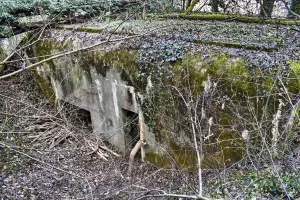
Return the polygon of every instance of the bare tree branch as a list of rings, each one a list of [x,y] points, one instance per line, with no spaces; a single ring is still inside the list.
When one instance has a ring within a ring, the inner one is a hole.
[[[161,191],[160,190],[161,194],[157,194],[147,195],[142,196],[138,198],[136,198],[136,200],[140,200],[150,198],[154,198],[152,197],[156,198],[167,197],[184,198],[189,199],[204,200],[208,200],[210,199],[202,196],[192,195],[186,195],[174,194],[170,194],[163,192],[165,191]]]

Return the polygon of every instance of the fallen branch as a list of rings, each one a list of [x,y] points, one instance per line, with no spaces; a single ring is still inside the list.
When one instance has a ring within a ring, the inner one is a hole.
[[[40,119],[50,119],[54,117],[52,116],[25,116],[12,114],[3,112],[0,112],[0,115],[10,116],[10,117],[25,118]]]
[[[110,156],[102,150],[104,150],[112,154],[117,157],[119,157],[121,156],[107,147],[106,146],[93,144],[91,141],[87,140],[86,141],[91,149],[92,149],[92,152],[88,153],[87,155],[97,154],[99,157],[106,161],[108,161],[108,159],[106,159]]]
[[[277,47],[259,46],[255,44],[242,44],[238,42],[228,42],[216,41],[200,40],[196,40],[195,43],[200,44],[204,44],[217,46],[231,48],[242,48],[252,50],[259,50],[268,52],[277,51],[278,49],[278,47]]]
[[[85,27],[73,27],[66,25],[59,25],[54,27],[56,28],[56,29],[72,31],[81,32],[93,33],[97,33],[99,34],[103,33],[103,32],[112,34],[117,35],[122,35],[133,36],[138,35],[134,33],[129,31],[117,31],[113,30],[113,31],[97,28]]]
[[[106,161],[108,161],[108,159],[107,159],[109,156],[100,150],[98,148],[96,154],[101,158]]]
[[[170,19],[168,18],[174,19],[181,18],[179,19],[199,20],[204,20],[221,21],[225,21],[229,20],[241,22],[246,23],[259,23],[268,24],[287,25],[299,25],[300,21],[298,20],[275,19],[263,20],[261,18],[245,16],[237,15],[232,15],[218,14],[214,13],[208,14],[194,13],[190,14],[184,13],[172,13],[170,14],[166,14],[159,17],[161,18]]]
[[[153,198],[154,196],[154,198],[169,197],[180,198],[178,199],[183,198],[188,199],[205,200],[210,200],[207,198],[202,196],[192,195],[173,194],[169,194],[164,192],[165,191],[157,190],[152,190],[154,191],[149,191],[151,192],[156,191],[156,192],[160,192],[160,194],[148,194],[149,192],[147,192],[146,195],[144,195],[136,199],[136,200],[140,200],[149,198]]]
[[[116,156],[118,157],[122,156],[118,154],[113,151],[107,147],[105,146],[99,146],[99,148],[101,148]]]

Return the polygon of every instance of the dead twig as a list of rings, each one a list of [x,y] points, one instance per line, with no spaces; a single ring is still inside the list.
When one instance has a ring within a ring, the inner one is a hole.
[[[121,155],[113,151],[107,147],[105,146],[98,146],[101,148],[116,156],[118,157],[122,156]]]
[[[87,155],[90,155],[95,154],[99,156],[101,158],[106,161],[108,161],[108,159],[109,155],[102,150],[104,150],[114,155],[115,156],[120,157],[120,155],[116,153],[107,147],[102,145],[93,144],[90,140],[85,139],[88,145],[92,150],[91,152],[87,153]]]

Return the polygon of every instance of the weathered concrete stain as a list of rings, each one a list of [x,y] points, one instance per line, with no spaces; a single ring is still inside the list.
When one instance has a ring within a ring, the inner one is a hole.
[[[117,93],[116,95],[117,90],[116,88],[116,84],[114,81],[112,84],[113,101],[115,110],[115,113],[118,120],[120,116],[119,115],[119,108],[117,104],[117,100],[118,102],[117,97]]]
[[[101,88],[101,84],[99,80],[95,80],[97,90],[98,94],[98,95],[100,106],[102,110],[104,109],[103,106],[103,102],[102,93],[103,93]]]

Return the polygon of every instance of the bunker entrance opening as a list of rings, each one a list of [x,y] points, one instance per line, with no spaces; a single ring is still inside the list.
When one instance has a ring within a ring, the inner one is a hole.
[[[139,132],[139,125],[138,114],[124,109],[122,109],[123,113],[124,125],[124,131],[125,137],[126,151],[128,152],[132,151],[131,150],[136,144],[140,139]]]
[[[64,101],[60,100],[59,103],[59,108],[60,112],[64,114],[67,118],[70,123],[74,123],[75,124],[80,125],[83,127],[88,127],[92,128],[92,122],[90,112],[84,109],[82,109],[76,106]]]

